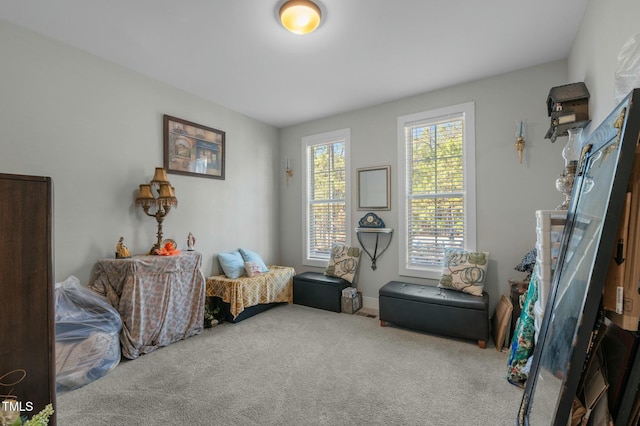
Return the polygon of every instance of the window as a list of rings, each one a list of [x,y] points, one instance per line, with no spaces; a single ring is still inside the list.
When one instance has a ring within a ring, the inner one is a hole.
[[[455,247],[475,250],[475,164],[474,103],[470,103],[404,116],[398,118],[399,200],[400,275],[428,278],[440,278],[444,248]]]
[[[350,175],[348,158],[350,134],[349,128],[302,138],[305,149],[306,184],[305,205],[305,250],[303,264],[313,266],[326,266],[330,256],[331,247],[335,243],[350,244],[349,219],[350,215],[348,203],[350,191],[349,177]]]

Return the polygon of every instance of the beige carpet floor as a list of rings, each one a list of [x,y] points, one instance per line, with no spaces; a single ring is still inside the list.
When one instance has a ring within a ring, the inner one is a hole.
[[[77,390],[58,395],[58,424],[62,426],[90,425],[511,425],[515,423],[522,390],[506,382],[507,355],[490,344],[486,350],[479,349],[476,342],[446,338],[393,327],[380,327],[378,319],[360,315],[339,314],[297,305],[283,305],[236,324],[226,323],[206,330],[201,334],[160,349],[134,360],[124,360],[108,375]]]

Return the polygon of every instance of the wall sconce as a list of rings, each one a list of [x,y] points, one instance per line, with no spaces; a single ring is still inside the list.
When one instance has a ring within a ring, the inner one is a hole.
[[[519,161],[521,165],[523,158],[523,153],[525,146],[525,142],[523,128],[523,121],[516,121],[516,139],[515,146],[519,156]]]
[[[162,223],[165,217],[169,212],[172,206],[177,206],[177,199],[175,196],[174,190],[167,178],[166,171],[162,168],[157,167],[154,176],[149,184],[143,184],[139,185],[139,193],[136,199],[136,204],[141,206],[145,214],[151,217],[155,217],[158,225],[157,237],[157,241],[150,250],[150,254],[155,254],[157,249],[161,249],[163,240]],[[149,212],[153,207],[156,212]],[[154,190],[157,195],[154,195]]]
[[[290,161],[288,157],[285,162],[285,168],[286,182],[287,186],[289,184],[289,180],[293,175],[293,171],[290,166]]]

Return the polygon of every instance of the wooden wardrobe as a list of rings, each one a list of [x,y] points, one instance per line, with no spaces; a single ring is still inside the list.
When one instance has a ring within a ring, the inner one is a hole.
[[[55,342],[52,234],[53,191],[51,178],[5,174],[0,174],[0,402],[13,397],[20,405],[21,415],[31,418],[51,402],[55,411]],[[56,425],[55,412],[48,424]]]

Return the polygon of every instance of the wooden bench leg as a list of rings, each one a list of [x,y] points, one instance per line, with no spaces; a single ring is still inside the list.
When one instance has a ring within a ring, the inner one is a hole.
[[[486,347],[487,342],[483,340],[478,340],[478,344],[479,348],[483,349],[487,348]]]

